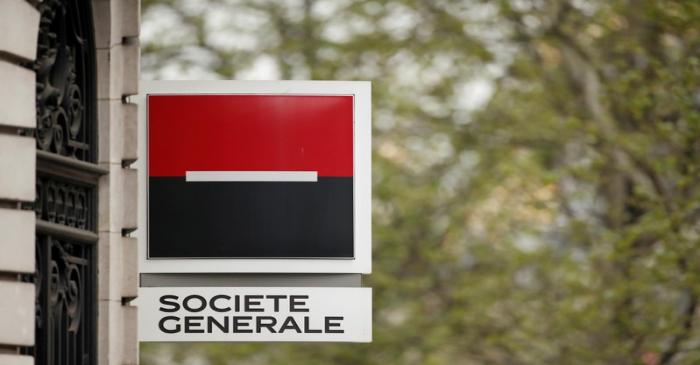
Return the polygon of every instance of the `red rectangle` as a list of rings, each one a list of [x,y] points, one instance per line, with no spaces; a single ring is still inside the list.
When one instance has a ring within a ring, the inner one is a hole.
[[[333,177],[353,177],[353,96],[303,95],[148,95],[149,159],[149,176],[184,176],[186,171],[318,171],[318,176]]]

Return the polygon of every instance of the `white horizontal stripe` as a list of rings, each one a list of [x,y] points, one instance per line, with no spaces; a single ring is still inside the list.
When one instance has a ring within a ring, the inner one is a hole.
[[[186,182],[219,182],[223,181],[240,182],[317,182],[318,178],[317,171],[186,171]]]

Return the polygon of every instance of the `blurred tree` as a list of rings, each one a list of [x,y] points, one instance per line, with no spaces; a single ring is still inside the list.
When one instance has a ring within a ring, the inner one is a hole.
[[[196,363],[213,364],[646,364],[700,364],[700,249],[700,1],[567,0],[431,1],[426,0],[336,1],[143,0],[143,73],[146,78],[252,78],[373,80],[374,158],[374,271],[366,283],[375,289],[374,342],[370,344],[143,344],[142,364]]]

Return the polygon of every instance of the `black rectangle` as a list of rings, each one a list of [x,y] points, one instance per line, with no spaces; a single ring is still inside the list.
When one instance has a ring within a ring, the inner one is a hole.
[[[149,177],[149,229],[148,258],[350,258],[354,257],[353,234],[353,177],[319,177],[317,182],[186,182],[184,177]]]

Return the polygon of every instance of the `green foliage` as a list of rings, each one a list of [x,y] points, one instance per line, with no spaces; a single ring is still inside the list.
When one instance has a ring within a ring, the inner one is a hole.
[[[508,0],[492,1],[325,1],[143,0],[143,74],[151,78],[213,78],[353,79],[373,81],[374,157],[374,270],[365,283],[375,289],[373,344],[149,344],[142,346],[142,363],[270,364],[700,364],[699,296],[700,286],[700,1],[611,0],[549,1]]]

